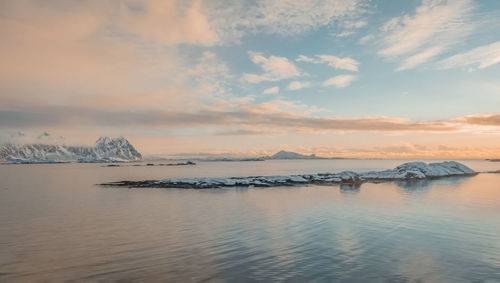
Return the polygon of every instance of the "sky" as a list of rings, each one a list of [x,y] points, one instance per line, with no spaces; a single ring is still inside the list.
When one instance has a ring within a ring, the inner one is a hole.
[[[278,0],[251,0],[241,1],[219,0],[0,0],[0,143],[61,143],[75,145],[91,145],[100,136],[125,136],[143,154],[169,156],[259,156],[285,150],[328,157],[384,158],[500,158],[500,1],[447,0],[314,0],[306,1]]]

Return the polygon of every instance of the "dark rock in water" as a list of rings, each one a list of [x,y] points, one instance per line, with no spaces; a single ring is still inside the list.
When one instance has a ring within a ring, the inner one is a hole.
[[[288,186],[310,184],[341,184],[358,185],[367,182],[398,181],[405,180],[422,180],[456,176],[470,176],[478,174],[463,164],[451,161],[452,162],[432,163],[428,164],[421,162],[413,162],[403,164],[391,170],[377,171],[362,173],[358,173],[350,171],[346,171],[338,173],[331,173],[296,175],[284,176],[265,176],[243,177],[221,178],[175,178],[153,181],[125,181],[102,184],[108,186],[143,187],[168,188],[192,188],[196,189],[230,187],[259,187]]]
[[[196,165],[196,163],[191,161],[186,161],[188,162],[172,163],[161,163],[157,164],[149,163],[145,165],[147,166],[177,166],[192,165]]]
[[[244,162],[261,161],[265,161],[265,159],[261,157],[256,157],[258,158],[220,158],[208,159],[204,161],[217,162]]]
[[[155,166],[179,166],[192,165],[196,165],[196,163],[191,161],[186,161],[188,162],[172,163],[157,163],[159,164],[152,163],[142,164],[138,164],[128,165],[131,166],[138,167],[142,166],[146,166],[150,167]],[[112,167],[125,166],[127,165],[122,165],[111,164],[102,167]]]

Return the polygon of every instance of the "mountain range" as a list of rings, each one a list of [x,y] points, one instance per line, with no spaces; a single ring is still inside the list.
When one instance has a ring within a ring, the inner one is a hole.
[[[16,144],[7,144],[0,147],[0,160],[13,163],[43,163],[66,162],[117,162],[138,161],[142,160],[142,156],[126,138],[122,137],[114,138],[104,137],[100,137],[93,146],[73,146],[59,145],[37,144],[26,144],[22,145]]]

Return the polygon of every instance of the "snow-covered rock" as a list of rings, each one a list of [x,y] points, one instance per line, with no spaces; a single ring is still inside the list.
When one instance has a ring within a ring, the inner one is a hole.
[[[476,173],[472,169],[460,163],[453,161],[448,161],[446,162],[436,163],[412,162],[403,164],[391,170],[379,171],[374,171],[361,174],[362,179],[387,180],[397,180],[420,179],[425,179],[452,176],[467,175]]]
[[[257,187],[288,186],[304,184],[352,184],[357,185],[366,182],[372,182],[402,180],[429,179],[454,176],[468,176],[476,174],[472,169],[458,162],[448,161],[450,162],[434,163],[413,162],[403,164],[391,170],[377,171],[368,172],[360,174],[352,171],[345,171],[338,173],[328,173],[297,175],[283,176],[265,176],[243,177],[221,178],[173,178],[156,181],[126,181],[104,184],[102,185],[136,187],[154,187],[177,188],[194,188],[198,189],[207,188],[233,187],[237,186],[244,187],[254,186]]]
[[[39,163],[62,162],[99,162],[122,161],[135,161],[142,160],[142,155],[123,137],[114,138],[104,137],[100,137],[96,142],[94,146],[87,147],[81,146],[51,145],[43,144],[30,144],[22,145],[8,144],[0,147],[0,159],[10,162],[17,163]]]

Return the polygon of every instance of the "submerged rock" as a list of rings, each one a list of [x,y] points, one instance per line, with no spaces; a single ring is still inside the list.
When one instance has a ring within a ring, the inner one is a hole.
[[[378,171],[374,171],[363,173],[358,173],[351,171],[345,171],[338,173],[328,173],[280,176],[263,176],[243,177],[221,178],[173,178],[156,181],[125,181],[102,184],[109,186],[146,187],[179,188],[193,188],[197,189],[210,188],[233,187],[259,187],[288,186],[308,184],[360,184],[366,182],[373,182],[401,180],[414,180],[431,179],[455,176],[470,176],[478,174],[468,167],[460,163],[452,161],[436,163],[411,162],[403,164],[391,170]]]

